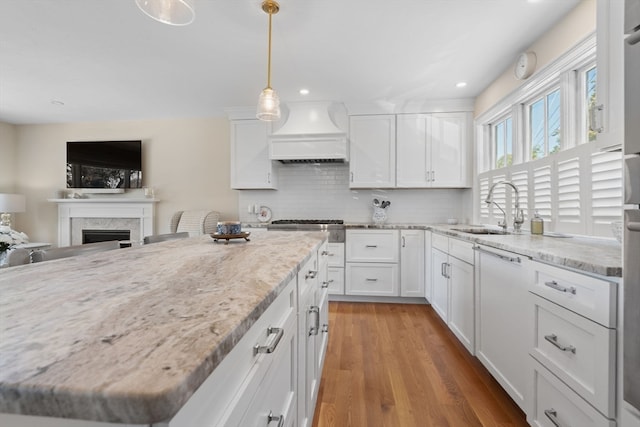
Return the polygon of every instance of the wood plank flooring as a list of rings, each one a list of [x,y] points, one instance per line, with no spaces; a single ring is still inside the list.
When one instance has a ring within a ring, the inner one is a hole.
[[[458,341],[429,305],[331,302],[329,306],[330,336],[313,425],[317,427],[373,427],[377,426],[406,427],[521,426],[528,426],[524,414],[478,361]]]

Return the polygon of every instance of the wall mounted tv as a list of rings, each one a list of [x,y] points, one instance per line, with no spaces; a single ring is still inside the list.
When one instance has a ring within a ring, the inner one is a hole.
[[[67,188],[119,189],[142,187],[142,171],[141,140],[129,140],[127,141],[77,141],[67,142]]]

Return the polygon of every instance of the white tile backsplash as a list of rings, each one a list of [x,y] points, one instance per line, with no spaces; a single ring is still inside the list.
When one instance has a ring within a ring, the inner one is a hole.
[[[241,222],[256,222],[256,215],[248,213],[248,206],[252,205],[267,206],[273,211],[273,219],[342,219],[346,222],[367,223],[372,222],[372,202],[374,198],[391,201],[391,205],[386,209],[389,223],[404,223],[408,224],[445,222],[447,218],[455,217],[462,222],[467,222],[471,217],[471,211],[466,208],[471,205],[472,193],[470,189],[349,189],[349,164],[291,164],[278,167],[279,183],[279,190],[240,190],[239,195],[239,212]]]

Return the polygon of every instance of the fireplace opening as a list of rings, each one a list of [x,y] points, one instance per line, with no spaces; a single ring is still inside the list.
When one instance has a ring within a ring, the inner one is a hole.
[[[83,229],[82,232],[82,244],[109,241],[115,240],[122,241],[130,240],[130,230],[106,230],[98,229],[100,230]]]

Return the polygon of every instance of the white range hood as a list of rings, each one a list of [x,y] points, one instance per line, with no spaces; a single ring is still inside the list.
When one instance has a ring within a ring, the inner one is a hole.
[[[330,102],[296,102],[286,104],[289,112],[284,124],[273,132],[269,139],[270,159],[287,163],[344,162],[348,161],[348,146],[346,132],[338,127],[332,118],[338,116],[346,123],[346,109],[341,104]]]

